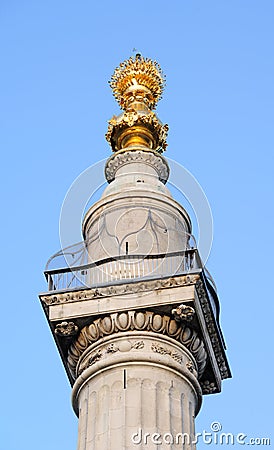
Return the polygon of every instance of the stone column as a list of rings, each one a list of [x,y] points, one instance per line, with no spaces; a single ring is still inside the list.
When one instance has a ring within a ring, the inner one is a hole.
[[[99,201],[88,210],[83,221],[83,244],[57,253],[49,262],[69,254],[74,261],[72,266],[49,269],[48,262],[45,274],[49,282],[49,292],[39,295],[73,390],[72,398],[74,410],[79,417],[79,435],[78,450],[167,449],[194,450],[194,419],[201,405],[201,395],[221,392],[221,380],[231,376],[225,353],[225,346],[219,323],[219,303],[214,284],[202,264],[191,231],[191,221],[185,209],[173,199],[165,184],[169,175],[169,167],[162,153],[166,148],[167,124],[163,125],[153,110],[161,97],[166,80],[158,63],[136,53],[135,58],[130,58],[117,66],[110,83],[113,93],[124,112],[110,120],[106,137],[113,152],[104,169],[108,185]]]
[[[69,363],[71,372],[76,379],[73,389],[73,407],[79,418],[79,433],[78,450],[167,449],[183,448],[187,450],[195,450],[194,435],[194,420],[200,408],[201,402],[201,390],[198,380],[199,375],[203,372],[207,356],[203,342],[195,330],[185,323],[178,323],[169,316],[157,314],[149,311],[143,312],[131,311],[127,313],[115,313],[98,319],[88,326],[83,328],[77,340],[71,347],[69,353]]]

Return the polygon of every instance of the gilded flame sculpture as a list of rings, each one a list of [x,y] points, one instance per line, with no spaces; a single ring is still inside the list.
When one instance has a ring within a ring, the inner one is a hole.
[[[158,63],[147,58],[143,58],[140,54],[136,54],[135,58],[132,57],[120,64],[115,70],[110,82],[114,97],[124,111],[120,116],[114,116],[110,119],[106,138],[111,146],[113,151],[125,151],[130,148],[131,151],[135,147],[152,150],[160,153],[167,148],[166,140],[168,129],[168,124],[163,125],[156,115],[152,110],[156,107],[157,102],[161,99],[165,83],[165,77]]]
[[[147,58],[143,58],[140,54],[136,54],[135,59],[131,58],[121,63],[115,70],[110,82],[109,82],[115,98],[123,109],[127,108],[128,103],[132,101],[131,96],[140,96],[150,109],[154,109],[158,101],[161,99],[165,83],[165,77],[158,63]]]

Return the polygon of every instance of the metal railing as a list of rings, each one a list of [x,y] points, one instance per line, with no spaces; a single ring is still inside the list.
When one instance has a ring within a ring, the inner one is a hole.
[[[95,287],[99,285],[114,284],[118,282],[125,281],[141,280],[147,278],[165,277],[177,274],[183,274],[203,268],[197,249],[189,249],[184,251],[161,254],[152,254],[144,255],[140,254],[134,255],[122,255],[115,257],[110,257],[97,261],[74,267],[68,267],[45,271],[45,275],[48,282],[48,287],[49,291],[57,291],[85,287]],[[211,284],[215,282],[211,278]]]
[[[150,279],[165,278],[175,275],[194,273],[198,271],[202,272],[207,292],[215,317],[219,320],[219,304],[216,286],[209,272],[203,265],[197,249],[195,248],[183,251],[160,254],[152,254],[144,255],[140,254],[132,255],[122,255],[115,257],[110,257],[86,264],[64,268],[47,270],[44,272],[48,283],[48,291],[66,291],[71,289],[92,288],[99,286],[113,285],[118,283]]]

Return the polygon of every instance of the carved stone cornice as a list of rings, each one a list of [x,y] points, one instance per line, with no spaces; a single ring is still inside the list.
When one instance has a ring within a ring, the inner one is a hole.
[[[140,312],[142,311],[127,311],[129,312],[115,313],[98,318],[82,329],[76,341],[70,347],[68,353],[68,365],[73,376],[76,377],[76,367],[81,356],[89,346],[107,336],[130,331],[134,331],[138,332],[142,331],[156,333],[159,335],[165,335],[182,344],[188,349],[193,356],[197,365],[199,376],[203,374],[207,359],[207,353],[205,349],[203,341],[197,331],[192,328],[188,325],[184,323],[180,323],[168,316],[150,311]],[[162,350],[158,348],[152,349],[154,352]]]
[[[114,180],[117,170],[124,165],[133,162],[143,162],[149,165],[154,168],[158,172],[159,180],[165,184],[167,182],[169,175],[169,168],[167,163],[165,159],[159,154],[152,151],[146,150],[140,150],[136,149],[134,150],[130,150],[118,152],[108,159],[106,163],[105,170],[105,177],[109,183]]]
[[[202,280],[198,280],[196,284],[196,288],[201,306],[203,311],[203,313],[210,339],[214,352],[215,356],[220,372],[222,380],[223,379],[231,377],[228,365],[225,358],[223,354],[222,345],[220,341],[220,334],[217,329],[216,325],[211,309],[206,291]]]
[[[155,290],[179,286],[192,285],[196,283],[200,278],[198,274],[188,274],[190,275],[185,275],[159,279],[128,283],[88,289],[71,291],[69,292],[57,293],[40,296],[42,302],[48,306],[94,299],[102,297],[114,296],[126,294],[130,294]]]

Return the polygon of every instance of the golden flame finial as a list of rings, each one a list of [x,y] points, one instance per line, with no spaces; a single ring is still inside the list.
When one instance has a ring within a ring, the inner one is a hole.
[[[140,53],[136,53],[135,58],[131,57],[127,60],[121,63],[115,70],[109,83],[113,91],[113,95],[124,111],[120,116],[115,116],[110,120],[106,138],[111,146],[113,151],[126,151],[127,149],[140,148],[155,151],[160,153],[167,148],[166,138],[168,129],[167,124],[163,125],[156,115],[152,110],[160,99],[162,95],[165,83],[165,77],[158,63],[148,58],[144,58]]]
[[[131,57],[120,64],[115,70],[110,82],[110,85],[113,91],[113,95],[123,109],[127,109],[130,103],[135,100],[143,101],[150,109],[154,109],[157,103],[161,99],[165,83],[165,77],[158,63],[148,58],[144,58],[140,53],[136,53],[135,58]]]

